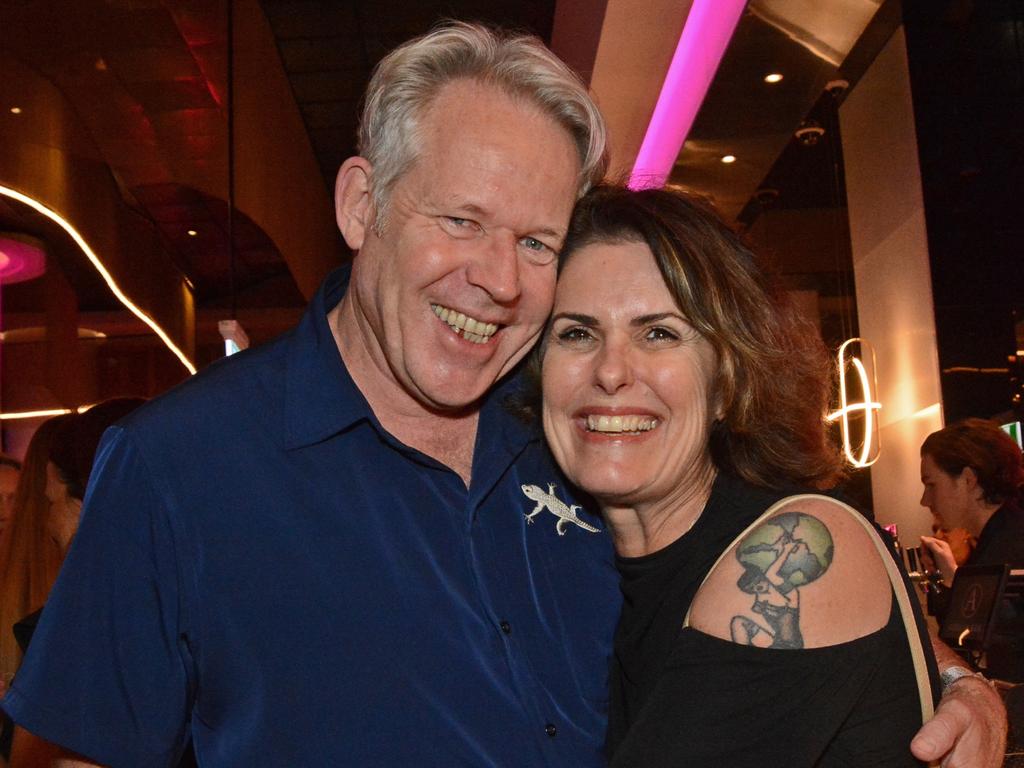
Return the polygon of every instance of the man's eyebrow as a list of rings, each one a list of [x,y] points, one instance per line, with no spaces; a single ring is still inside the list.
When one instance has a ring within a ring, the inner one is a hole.
[[[565,238],[567,229],[563,228],[557,228],[544,227],[534,230],[537,234],[550,236],[559,240],[563,240]]]
[[[600,324],[596,317],[580,313],[564,312],[553,314],[551,321],[552,323],[561,319],[566,319],[590,327],[598,327]]]

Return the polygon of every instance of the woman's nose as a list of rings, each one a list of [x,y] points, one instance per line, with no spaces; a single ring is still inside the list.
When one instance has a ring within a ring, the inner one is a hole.
[[[634,373],[628,348],[624,343],[612,341],[605,344],[596,360],[595,379],[595,384],[607,394],[612,394],[634,382]]]

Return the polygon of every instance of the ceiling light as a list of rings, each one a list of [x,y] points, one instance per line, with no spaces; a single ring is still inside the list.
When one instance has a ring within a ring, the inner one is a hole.
[[[724,155],[726,156],[721,157],[721,162],[727,164],[734,163],[737,158],[733,155]]]
[[[15,106],[10,108],[10,112],[13,114],[17,115],[22,113],[22,109],[19,107]]]
[[[784,76],[780,73],[770,73],[764,77],[764,82],[771,84],[774,84],[782,81]]]
[[[198,235],[197,231],[193,229],[189,229],[188,231],[187,229],[187,235],[191,237],[194,237]]]

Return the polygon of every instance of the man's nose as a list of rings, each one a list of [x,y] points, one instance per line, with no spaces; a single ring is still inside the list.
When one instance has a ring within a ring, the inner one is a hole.
[[[495,303],[508,306],[518,299],[521,291],[519,257],[517,240],[513,236],[504,234],[489,234],[483,241],[483,246],[479,255],[469,266],[467,273],[468,282],[485,290]]]

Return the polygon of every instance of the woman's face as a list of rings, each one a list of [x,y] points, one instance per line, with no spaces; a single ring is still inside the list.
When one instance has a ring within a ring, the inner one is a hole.
[[[58,545],[62,554],[65,554],[77,530],[81,511],[81,501],[68,494],[68,485],[61,480],[59,470],[52,462],[47,462],[47,477],[46,494],[50,504],[48,516],[46,522],[46,530],[48,534]]]
[[[588,245],[574,254],[560,275],[543,364],[543,420],[547,439],[558,462],[572,481],[606,505],[638,507],[646,503],[657,504],[686,493],[698,478],[705,478],[711,466],[706,445],[715,407],[710,390],[716,371],[716,356],[710,344],[690,326],[670,295],[647,245],[637,242]]]
[[[922,506],[929,508],[935,519],[939,521],[941,527],[948,529],[968,527],[972,497],[965,475],[967,469],[955,476],[949,474],[936,464],[930,455],[924,454],[921,459],[920,471],[922,484],[924,488],[920,502]]]

